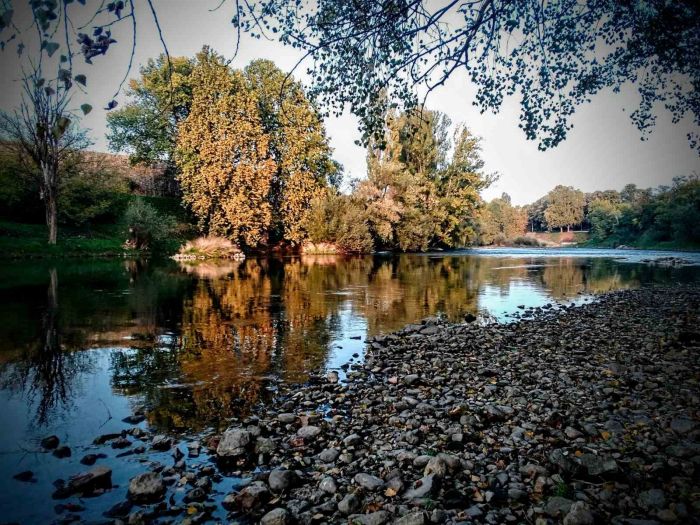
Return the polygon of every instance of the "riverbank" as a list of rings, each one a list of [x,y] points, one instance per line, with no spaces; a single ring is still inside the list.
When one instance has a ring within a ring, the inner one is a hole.
[[[605,294],[582,306],[524,309],[518,319],[508,325],[448,324],[434,317],[368,343],[364,361],[314,378],[303,387],[280,383],[273,402],[260,406],[250,418],[233,422],[227,433],[198,436],[197,440],[152,435],[144,425],[147,411],[137,410],[124,423],[124,433],[99,437],[84,459],[86,474],[55,485],[54,502],[47,493],[46,504],[60,510],[59,520],[69,522],[92,510],[133,524],[177,518],[182,523],[204,523],[211,518],[272,523],[501,523],[512,522],[585,524],[595,523],[699,522],[698,475],[700,452],[699,399],[700,291],[697,287],[657,287]],[[126,466],[134,473],[129,483],[114,488],[110,476]],[[111,508],[104,506],[105,492],[124,500]],[[43,443],[56,455],[63,443]],[[78,495],[101,496],[79,500]]]

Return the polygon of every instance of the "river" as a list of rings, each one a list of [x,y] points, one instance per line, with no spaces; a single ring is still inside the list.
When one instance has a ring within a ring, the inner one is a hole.
[[[358,257],[320,256],[181,264],[170,261],[109,260],[5,262],[0,269],[0,413],[3,417],[3,430],[0,434],[0,517],[27,522],[53,520],[45,501],[53,480],[81,470],[80,460],[96,435],[123,430],[122,420],[138,406],[147,407],[148,419],[141,424],[161,432],[193,435],[208,428],[223,428],[231,418],[256,412],[255,407],[273,395],[278,381],[303,382],[310,370],[338,369],[342,377],[344,364],[362,359],[365,339],[436,314],[458,322],[471,313],[482,322],[506,322],[531,307],[591,301],[597,293],[660,283],[697,281],[700,277],[700,266],[670,268],[641,262],[645,259],[674,255],[700,263],[699,254],[604,250],[536,250],[498,249],[407,255],[381,255]],[[53,433],[72,448],[72,457],[61,459],[39,451],[39,439]],[[12,479],[13,473],[32,469],[38,480],[33,487]],[[114,475],[115,483],[125,483],[132,471],[125,467]]]

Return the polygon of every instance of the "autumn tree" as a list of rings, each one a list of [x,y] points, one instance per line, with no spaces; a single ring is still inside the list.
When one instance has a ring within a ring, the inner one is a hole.
[[[127,94],[131,99],[123,108],[114,110],[107,115],[107,138],[112,151],[128,153],[131,163],[152,166],[164,166],[170,192],[175,191],[174,185],[177,168],[175,160],[175,152],[178,125],[188,116],[192,100],[191,76],[195,60],[185,57],[167,57],[163,54],[156,59],[149,59],[141,69],[139,78],[130,80]]]
[[[269,139],[263,128],[255,93],[248,89],[246,80],[241,72],[230,70],[221,56],[206,48],[197,55],[197,61],[192,73],[192,102],[189,114],[179,125],[176,147],[180,182],[184,203],[188,205],[197,218],[200,229],[209,234],[225,236],[251,247],[265,243],[272,220],[271,204],[268,198],[275,165],[268,152]]]
[[[501,197],[492,200],[483,207],[480,214],[479,223],[479,239],[480,243],[485,245],[496,244],[515,239],[525,233],[527,225],[527,213],[525,209],[512,205],[510,196],[504,192]]]
[[[39,174],[40,197],[44,204],[46,222],[48,230],[48,244],[54,245],[57,241],[58,222],[58,192],[61,172],[66,162],[75,158],[76,152],[86,147],[88,143],[84,133],[75,126],[76,117],[69,109],[70,98],[68,88],[70,79],[62,82],[45,80],[40,69],[36,69],[24,78],[22,99],[19,108],[12,113],[0,113],[0,137],[28,167]]]
[[[572,225],[580,224],[584,217],[585,195],[579,190],[569,187],[558,185],[547,194],[547,207],[544,214],[547,224],[549,228],[560,228],[561,232],[565,226],[569,230]]]
[[[269,200],[272,216],[270,236],[273,243],[283,239],[298,245],[306,235],[303,225],[310,208],[311,199],[328,185],[338,185],[341,168],[331,157],[332,153],[321,116],[307,98],[300,83],[291,78],[268,60],[255,60],[243,70],[252,96],[257,100],[261,124],[269,139],[268,148],[269,154],[275,165],[275,173],[270,183]]]

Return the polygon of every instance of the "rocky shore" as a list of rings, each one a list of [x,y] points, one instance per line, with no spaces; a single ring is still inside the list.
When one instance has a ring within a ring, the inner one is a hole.
[[[102,509],[105,523],[311,523],[396,524],[517,523],[583,525],[602,523],[641,525],[660,523],[700,523],[700,288],[674,287],[615,292],[599,296],[595,302],[575,307],[526,309],[512,323],[481,325],[475,322],[448,324],[435,317],[367,342],[365,360],[342,371],[316,375],[304,386],[282,385],[273,403],[262,406],[253,418],[232,422],[226,433],[203,436],[198,441],[153,435],[138,426],[144,416],[138,412],[126,420],[124,433],[98,437],[85,472],[56,485],[53,504],[63,505],[58,522],[80,522],[83,497],[119,490],[124,501],[109,509]],[[110,470],[119,467],[100,458],[100,447],[124,448],[123,461],[142,461],[142,473],[132,478],[128,486],[111,487]],[[62,446],[54,440],[43,444],[55,451]],[[154,461],[153,454],[165,454],[169,461]],[[89,505],[100,505],[98,496]]]

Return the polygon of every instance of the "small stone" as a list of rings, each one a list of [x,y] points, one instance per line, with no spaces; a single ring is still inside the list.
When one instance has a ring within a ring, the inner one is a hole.
[[[66,458],[71,456],[73,454],[72,453],[71,449],[67,446],[63,445],[53,450],[52,454],[56,457],[60,459]]]
[[[364,525],[382,525],[386,523],[390,519],[390,515],[386,510],[381,510],[366,514],[355,514],[349,516],[349,522],[353,524]]]
[[[424,476],[434,475],[435,477],[440,479],[444,478],[447,474],[448,468],[446,463],[443,458],[439,456],[435,456],[430,458],[424,469]]]
[[[132,443],[128,439],[121,437],[112,441],[111,446],[111,448],[116,449],[122,449],[130,447]]]
[[[334,479],[329,476],[325,476],[319,484],[319,489],[324,492],[330,494],[335,494],[337,491],[337,485]]]
[[[367,473],[359,473],[354,476],[354,481],[359,485],[369,491],[374,491],[378,490],[384,486],[384,481],[376,476],[371,475]]]
[[[37,481],[34,477],[34,473],[32,471],[28,470],[27,470],[14,475],[13,478],[18,481],[24,482],[28,482]]]
[[[305,439],[310,439],[316,437],[321,433],[321,429],[316,426],[308,425],[302,427],[297,431],[297,435]]]
[[[269,487],[272,491],[277,493],[285,491],[291,488],[296,484],[297,476],[294,471],[282,469],[275,469],[270,472],[268,480]]]
[[[556,496],[549,498],[545,506],[545,512],[550,516],[556,518],[564,515],[568,513],[572,506],[574,502],[566,498]]]
[[[343,439],[343,443],[347,446],[352,446],[362,442],[362,437],[355,433],[347,436]]]
[[[263,482],[253,482],[242,490],[238,494],[228,495],[232,498],[223,500],[225,508],[233,508],[237,507],[243,510],[251,510],[263,505],[269,500],[270,492]]]
[[[88,471],[76,475],[70,478],[67,488],[69,492],[73,494],[80,493],[90,493],[100,489],[109,489],[113,486],[111,478],[112,472],[110,468],[103,466],[97,466]]]
[[[114,505],[109,509],[102,514],[106,517],[113,518],[126,518],[129,514],[133,506],[132,502],[125,500]]]
[[[141,503],[150,503],[160,501],[166,492],[166,488],[161,475],[155,472],[146,472],[133,477],[130,481],[128,491],[128,497],[132,502]]]
[[[46,437],[42,439],[40,443],[41,447],[48,450],[55,449],[59,444],[60,441],[57,435],[52,435]]]
[[[433,475],[429,475],[417,480],[409,490],[402,496],[407,500],[425,498],[437,491],[437,481]]]
[[[362,504],[355,494],[350,493],[345,496],[338,504],[338,510],[342,513],[346,515],[353,514],[360,510]]]
[[[136,414],[125,417],[122,421],[128,424],[136,425],[144,421],[145,419],[145,415],[141,414]]]
[[[394,521],[394,525],[426,525],[427,521],[424,511],[418,511],[407,514],[401,517]]]
[[[337,371],[329,371],[327,374],[326,379],[327,377],[328,382],[333,384],[338,383],[339,379],[339,375]]]
[[[588,506],[585,502],[577,501],[571,505],[570,509],[563,520],[563,525],[593,525],[595,521],[593,516]]]
[[[237,429],[233,430],[227,430],[223,435],[217,447],[217,455],[222,458],[232,458],[241,456],[246,454],[247,448],[251,442],[251,436],[249,432],[244,430]]]
[[[285,424],[290,424],[295,422],[297,418],[298,417],[294,414],[290,413],[280,413],[277,417],[278,421]]]
[[[167,436],[163,435],[155,435],[151,442],[151,448],[158,451],[167,451],[171,448],[173,443],[171,438]]]
[[[276,508],[267,513],[261,518],[260,523],[262,525],[287,525],[290,521],[289,514],[286,509],[282,508]]]
[[[319,455],[319,460],[325,463],[334,463],[337,459],[340,453],[337,449],[324,449]]]
[[[408,385],[412,385],[418,382],[420,378],[418,374],[410,374],[405,376],[404,376],[403,380],[404,384]]]
[[[651,489],[640,493],[638,500],[639,504],[644,508],[649,509],[663,509],[666,505],[666,499],[664,491],[660,489]]]

